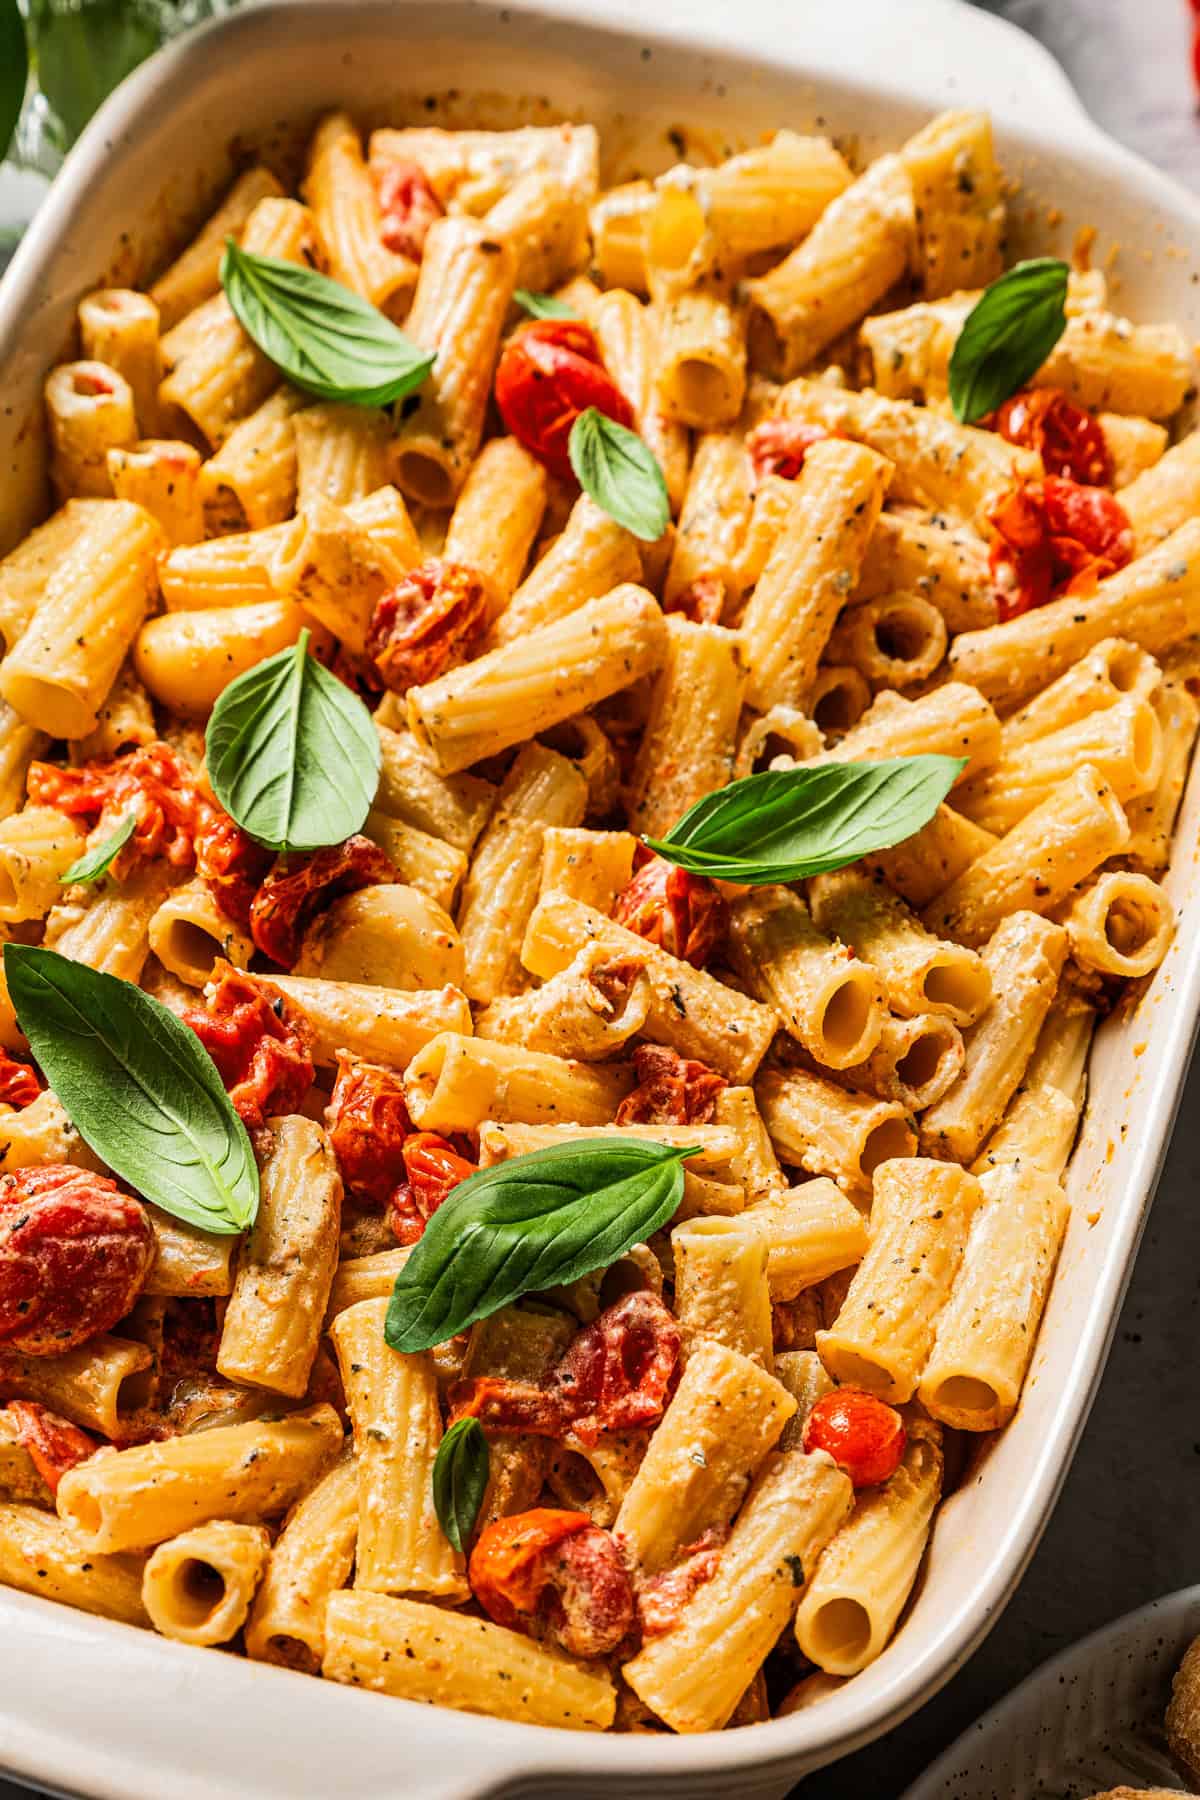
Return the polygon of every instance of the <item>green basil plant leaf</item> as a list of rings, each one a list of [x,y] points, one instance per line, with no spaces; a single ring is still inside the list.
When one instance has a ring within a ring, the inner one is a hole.
[[[490,1452],[486,1436],[477,1419],[469,1416],[458,1421],[444,1434],[436,1456],[432,1473],[432,1489],[436,1516],[446,1537],[458,1552],[464,1553],[484,1499],[490,1472]]]
[[[613,519],[642,540],[655,541],[665,532],[670,516],[669,499],[661,467],[643,439],[591,406],[575,419],[568,442],[569,460],[583,491]]]
[[[213,1063],[197,1036],[164,1006],[132,984],[45,949],[9,943],[4,946],[4,969],[17,1017],[42,1070],[76,1128],[99,1157],[136,1192],[175,1217],[214,1233],[237,1234],[253,1224],[259,1200],[259,1177],[249,1138]]]
[[[122,819],[109,837],[77,858],[59,878],[63,885],[85,884],[93,882],[107,874],[119,853],[129,841],[137,827],[138,819],[136,813],[131,812]]]
[[[941,755],[922,755],[881,761],[828,762],[750,775],[712,793],[694,805],[662,840],[646,839],[650,848],[670,862],[693,873],[749,885],[794,881],[839,869],[860,858],[903,841],[928,822],[965,767],[965,760]]]
[[[579,1139],[532,1152],[479,1171],[460,1184],[435,1212],[396,1281],[386,1318],[385,1339],[393,1349],[409,1352],[431,1348],[529,1293],[568,1283],[609,1264],[661,1227],[677,1209],[683,1192],[683,1162],[696,1148],[676,1149],[644,1140]]]
[[[1069,269],[1065,262],[1051,257],[1022,261],[988,286],[965,321],[954,346],[949,366],[949,391],[955,418],[969,424],[994,410],[1035,376],[1064,332]]]
[[[353,693],[309,654],[307,629],[296,644],[254,666],[224,689],[214,708],[206,732],[207,771],[214,793],[227,812],[253,839],[277,851],[309,851],[342,842],[362,827],[375,795],[380,767],[380,740],[369,711]]]

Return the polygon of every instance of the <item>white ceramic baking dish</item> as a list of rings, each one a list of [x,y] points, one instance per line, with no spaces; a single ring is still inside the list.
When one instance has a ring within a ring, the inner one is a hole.
[[[694,127],[735,146],[774,126],[830,129],[866,152],[895,143],[939,107],[972,103],[992,108],[1005,167],[1023,184],[1012,205],[1018,249],[1067,249],[1081,226],[1099,228],[1098,259],[1115,249],[1120,302],[1141,318],[1172,317],[1200,335],[1200,294],[1191,254],[1200,239],[1200,205],[1103,137],[1088,121],[1053,61],[1020,32],[949,0],[593,0],[546,0],[540,7],[471,5],[460,0],[296,0],[244,10],[154,59],[108,103],[77,146],[0,290],[0,546],[33,521],[42,496],[40,377],[68,342],[77,297],[103,279],[143,275],[220,188],[250,140],[289,141],[322,107],[343,102],[368,120],[416,117],[491,124],[561,116],[596,119],[629,158],[662,167],[675,158],[666,130]],[[1021,1411],[942,1510],[915,1605],[885,1656],[819,1706],[770,1725],[694,1739],[574,1736],[421,1708],[190,1648],[0,1589],[0,1766],[66,1791],[117,1800],[302,1800],[522,1796],[718,1796],[774,1800],[798,1777],[888,1729],[937,1690],[978,1644],[1019,1580],[1057,1496],[1097,1384],[1170,1129],[1192,1043],[1200,991],[1200,887],[1193,855],[1200,818],[1200,782],[1191,783],[1171,886],[1183,921],[1175,949],[1137,1010],[1099,1033],[1088,1122],[1071,1174],[1074,1216]]]

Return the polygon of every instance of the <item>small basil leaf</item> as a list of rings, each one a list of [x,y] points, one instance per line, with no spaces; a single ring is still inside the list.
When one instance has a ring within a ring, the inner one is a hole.
[[[514,300],[531,316],[540,319],[553,318],[577,319],[579,315],[565,302],[551,295],[533,292],[522,288],[516,288],[513,295]]]
[[[132,837],[138,822],[136,813],[130,813],[124,817],[109,837],[80,856],[59,878],[61,884],[68,885],[91,883],[99,879],[108,872],[119,853]]]
[[[794,881],[839,869],[862,857],[901,842],[926,824],[964,769],[966,760],[934,754],[882,761],[833,762],[750,775],[708,795],[690,809],[662,840],[647,839],[648,846],[668,861],[691,872],[750,885]]]
[[[696,1153],[639,1140],[583,1139],[538,1150],[482,1170],[461,1183],[434,1214],[396,1281],[386,1320],[385,1339],[392,1348],[405,1352],[429,1349],[529,1293],[568,1283],[612,1262],[657,1230],[677,1210],[683,1190],[682,1160]]]
[[[380,769],[380,744],[371,715],[361,701],[309,654],[307,629],[293,646],[254,666],[227,687],[216,703],[206,731],[207,772],[219,803],[252,838],[276,851],[309,851],[342,842],[361,828],[374,798]]]
[[[16,0],[0,0],[0,162],[5,157],[23,107],[28,71],[28,61],[24,25]]]
[[[247,1133],[226,1092],[216,1068],[195,1034],[167,1009],[136,986],[45,949],[9,943],[4,946],[4,971],[17,1016],[38,1062],[74,1125],[96,1154],[139,1194],[174,1216],[214,1233],[233,1234],[252,1224],[258,1207],[259,1177]]]
[[[490,1472],[490,1451],[484,1431],[475,1417],[459,1419],[445,1434],[436,1455],[432,1475],[432,1488],[435,1512],[444,1534],[458,1553],[464,1553],[484,1499]]]
[[[89,0],[85,6],[57,0],[33,0],[29,7],[31,53],[42,101],[49,109],[48,134],[65,151],[78,137],[96,110],[127,75],[162,45],[169,23],[169,9],[157,7],[149,0]]]
[[[576,418],[567,445],[571,466],[585,493],[616,521],[642,540],[657,541],[666,529],[670,518],[669,498],[661,468],[650,449],[639,436],[591,406]]]
[[[369,302],[346,287],[304,266],[242,250],[231,237],[223,254],[219,278],[236,317],[261,351],[296,385],[319,398],[377,407],[387,405],[420,386],[436,359],[411,340]]]
[[[1034,377],[1053,349],[1066,326],[1065,306],[1069,269],[1060,259],[1040,258],[1020,262],[987,287],[966,319],[956,341],[949,365],[949,391],[955,417],[963,423],[972,423],[996,408]]]

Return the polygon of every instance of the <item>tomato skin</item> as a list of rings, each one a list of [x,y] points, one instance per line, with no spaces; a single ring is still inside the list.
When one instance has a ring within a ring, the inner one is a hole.
[[[423,169],[414,161],[399,159],[386,165],[377,175],[376,186],[380,210],[380,239],[387,249],[416,261],[421,260],[428,230],[445,212]]]
[[[21,1109],[29,1105],[39,1097],[42,1090],[36,1071],[29,1065],[13,1057],[0,1047],[0,1103]]]
[[[417,1132],[406,1138],[402,1150],[405,1178],[392,1194],[389,1206],[389,1218],[394,1235],[401,1244],[410,1244],[419,1240],[429,1219],[460,1183],[476,1172],[476,1165],[459,1153],[447,1139],[431,1132]]]
[[[218,962],[214,981],[205,990],[205,1009],[190,1008],[182,1014],[183,1022],[196,1033],[215,1063],[236,1110],[250,1129],[261,1129],[269,1116],[297,1111],[314,1080],[311,1031],[303,1017],[268,980],[252,976]]]
[[[1009,492],[988,516],[996,535],[988,556],[996,584],[998,616],[1001,623],[1042,605],[1061,594],[1090,592],[1098,581],[1126,565],[1133,555],[1133,530],[1119,501],[1105,488],[1080,484],[1062,477],[1048,476],[1040,483],[1024,483]]]
[[[347,1191],[356,1198],[384,1208],[398,1185],[404,1178],[403,1146],[412,1129],[400,1075],[391,1068],[362,1061],[345,1051],[339,1051],[337,1078],[325,1116],[331,1144]]]
[[[765,419],[747,435],[745,443],[752,460],[756,477],[760,480],[769,475],[776,475],[786,479],[796,479],[801,473],[808,450],[817,443],[838,435],[819,425],[795,419]]]
[[[370,885],[397,881],[397,871],[382,849],[359,833],[341,843],[306,855],[279,856],[259,889],[251,906],[250,927],[255,946],[276,963],[290,970],[298,958],[302,937],[316,915],[344,895]]]
[[[427,683],[473,654],[487,626],[488,606],[483,581],[477,572],[462,564],[431,558],[406,574],[400,582],[380,598],[375,607],[368,637],[367,651],[387,689],[402,694],[412,686]]]
[[[696,967],[702,969],[724,939],[728,922],[728,905],[712,881],[679,868],[659,857],[651,857],[617,896],[612,915],[616,922]]]
[[[482,1531],[469,1559],[468,1576],[474,1595],[494,1622],[536,1636],[550,1636],[573,1656],[591,1657],[609,1654],[622,1642],[634,1621],[633,1590],[612,1536],[593,1525],[587,1514],[551,1508],[539,1508],[496,1520]]]
[[[272,865],[272,853],[251,839],[224,810],[214,804],[209,806],[195,836],[196,870],[206,879],[221,911],[248,934],[253,900]]]
[[[102,836],[110,834],[133,811],[138,824],[113,865],[118,877],[125,877],[140,859],[163,857],[175,867],[189,867],[193,860],[195,835],[205,821],[209,805],[199,788],[193,768],[165,742],[154,742],[105,761],[97,759],[73,769],[36,761],[29,766],[27,792],[31,804],[50,806],[82,821]]]
[[[144,1207],[107,1176],[62,1164],[21,1170],[0,1178],[0,1343],[33,1357],[57,1355],[108,1329],[129,1311],[142,1289],[157,1247]]]
[[[1062,390],[1050,387],[1022,390],[1005,401],[992,416],[992,429],[1011,443],[1036,451],[1040,455],[1046,475],[1067,478],[1082,485],[1111,487],[1113,476],[1113,463],[1104,432],[1095,416],[1070,400]]]
[[[639,1085],[620,1103],[614,1120],[618,1126],[643,1123],[696,1124],[713,1122],[716,1099],[729,1083],[702,1063],[688,1059],[663,1046],[644,1044],[634,1051],[634,1063]]]
[[[60,1480],[65,1473],[90,1457],[100,1447],[95,1439],[70,1422],[38,1403],[18,1399],[9,1402],[6,1409],[18,1428],[18,1442],[28,1453],[37,1471],[52,1493],[56,1493]]]
[[[624,1296],[579,1333],[543,1382],[485,1376],[457,1384],[451,1393],[454,1419],[473,1415],[489,1426],[560,1438],[570,1431],[584,1443],[593,1443],[602,1431],[628,1430],[655,1423],[662,1415],[677,1363],[681,1338],[676,1320],[656,1294],[642,1290]]]
[[[500,356],[495,379],[496,402],[507,430],[556,477],[570,484],[575,480],[568,453],[568,440],[576,417],[593,406],[618,424],[632,428],[634,421],[630,404],[605,369],[594,334],[586,324],[575,320],[535,320],[518,328]]]
[[[825,1450],[849,1476],[855,1489],[884,1483],[896,1472],[906,1447],[907,1433],[897,1410],[864,1390],[841,1386],[817,1401],[805,1422],[802,1445],[805,1451]]]

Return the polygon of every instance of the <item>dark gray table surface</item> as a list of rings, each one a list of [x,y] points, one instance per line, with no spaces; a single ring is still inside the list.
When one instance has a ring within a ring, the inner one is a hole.
[[[1023,1583],[984,1645],[942,1692],[888,1738],[800,1783],[793,1800],[893,1800],[953,1738],[1043,1660],[1113,1617],[1200,1576],[1200,1558],[1192,1553],[1191,1522],[1200,1516],[1200,1394],[1195,1347],[1200,1337],[1200,1063],[1193,1070],[1102,1387],[1059,1505]],[[1040,37],[1060,58],[1092,113],[1108,130],[1177,178],[1200,187],[1200,127],[1188,72],[1188,0],[989,0],[988,9],[1005,15]],[[27,1800],[28,1789],[0,1778],[0,1800]]]

